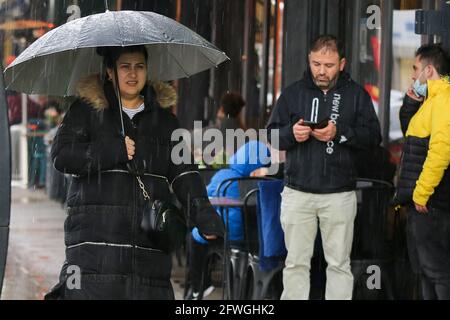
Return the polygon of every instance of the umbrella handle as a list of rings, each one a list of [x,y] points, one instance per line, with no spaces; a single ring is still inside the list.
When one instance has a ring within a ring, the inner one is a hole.
[[[118,77],[117,67],[118,66],[114,65],[115,87],[114,85],[114,87],[116,91],[116,95],[118,99],[119,105],[119,112],[121,123],[121,133],[123,137],[125,137],[125,133],[123,117],[122,110],[122,104],[120,92],[119,82]],[[108,0],[104,0],[106,1]]]

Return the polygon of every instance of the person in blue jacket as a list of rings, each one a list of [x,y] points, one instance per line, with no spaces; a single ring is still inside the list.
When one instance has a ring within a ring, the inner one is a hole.
[[[244,145],[233,155],[229,159],[229,167],[218,171],[212,178],[207,187],[207,192],[209,197],[224,197],[238,199],[240,195],[237,182],[232,182],[224,194],[225,185],[221,187],[220,194],[218,188],[223,181],[230,178],[247,177],[254,171],[262,167],[270,165],[270,151],[267,145],[259,141],[253,140]],[[197,300],[209,294],[214,287],[208,286],[204,292],[201,292],[202,286],[203,269],[208,250],[208,241],[202,237],[197,228],[193,228],[189,239],[188,262],[188,270],[186,283],[191,284],[184,299],[191,300]],[[227,239],[232,242],[237,242],[243,240],[243,222],[240,208],[228,208],[228,218]],[[218,214],[220,214],[220,208],[216,207]]]

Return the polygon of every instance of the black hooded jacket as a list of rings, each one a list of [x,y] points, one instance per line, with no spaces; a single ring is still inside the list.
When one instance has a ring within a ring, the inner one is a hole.
[[[314,193],[329,193],[349,191],[355,189],[356,170],[355,165],[356,151],[368,150],[379,145],[381,141],[380,126],[370,97],[364,89],[353,81],[347,73],[341,73],[335,86],[325,94],[314,83],[310,71],[307,71],[303,79],[294,83],[285,89],[279,98],[268,124],[268,129],[279,129],[279,146],[281,150],[287,150],[287,155],[285,167],[285,181],[286,185],[297,190]],[[318,122],[326,118],[336,121],[337,132],[334,140],[327,143],[319,141],[312,136],[304,142],[298,143],[295,139],[293,132],[293,125],[301,119]],[[274,137],[272,132],[272,146]]]
[[[68,299],[174,299],[170,282],[171,270],[171,255],[163,251],[140,228],[144,198],[135,175],[130,173],[127,166],[128,158],[121,131],[118,102],[110,81],[103,85],[98,77],[90,77],[79,84],[79,97],[69,109],[56,135],[51,152],[54,165],[59,171],[74,175],[67,197],[68,215],[65,224],[66,260],[59,283],[48,297]],[[171,159],[171,152],[175,142],[171,142],[171,133],[179,127],[176,117],[159,105],[175,94],[171,87],[156,83],[145,87],[145,109],[131,119],[123,112],[125,132],[136,144],[136,153],[132,162],[133,173],[140,175],[151,198],[169,201],[173,200],[172,190],[190,214],[190,220],[202,233],[223,236],[223,224],[208,200],[205,187],[194,165],[186,164],[175,165]],[[77,266],[81,271],[81,288],[69,290],[66,285],[69,274],[66,270],[71,266]]]

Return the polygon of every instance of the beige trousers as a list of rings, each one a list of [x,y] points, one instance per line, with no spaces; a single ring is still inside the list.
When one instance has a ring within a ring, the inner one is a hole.
[[[328,264],[326,272],[327,280],[325,298],[335,300],[352,299],[353,279],[350,264],[350,256],[353,237],[354,221],[357,209],[357,200],[355,191],[327,194],[315,194],[302,192],[285,187],[282,194],[281,213],[281,224],[285,234],[285,241],[288,252],[285,267],[283,271],[283,280],[284,290],[280,299],[290,299],[305,300],[309,298],[310,286],[310,266],[317,232],[318,222],[320,229],[325,258]]]

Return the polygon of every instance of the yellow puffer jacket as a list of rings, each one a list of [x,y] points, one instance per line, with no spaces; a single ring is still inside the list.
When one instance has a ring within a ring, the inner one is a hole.
[[[422,139],[429,139],[429,145],[428,150],[424,164],[413,193],[413,201],[418,204],[425,206],[441,182],[448,167],[450,162],[450,79],[448,77],[437,80],[428,80],[428,97],[411,120],[406,133],[406,137],[416,137]]]

